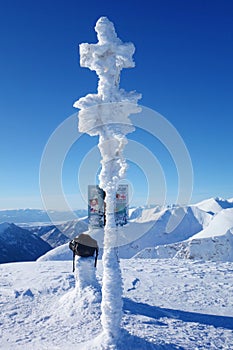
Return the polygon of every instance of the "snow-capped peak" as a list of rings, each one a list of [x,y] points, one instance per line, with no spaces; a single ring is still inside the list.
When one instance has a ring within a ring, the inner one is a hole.
[[[219,197],[215,197],[217,198],[212,198],[204,200],[194,205],[195,206],[205,211],[210,213],[215,214],[219,212],[223,209],[232,208],[233,206],[233,202],[223,199]]]

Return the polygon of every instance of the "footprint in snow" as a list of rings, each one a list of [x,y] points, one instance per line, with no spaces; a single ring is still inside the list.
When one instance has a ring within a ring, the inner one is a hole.
[[[30,290],[32,289],[28,289],[24,291],[20,291],[16,290],[14,292],[15,298],[17,298],[21,296],[23,297],[27,297],[34,298],[34,295],[32,291]]]
[[[137,277],[132,283],[132,288],[130,288],[127,290],[128,292],[136,289],[136,288],[140,282],[140,281]]]

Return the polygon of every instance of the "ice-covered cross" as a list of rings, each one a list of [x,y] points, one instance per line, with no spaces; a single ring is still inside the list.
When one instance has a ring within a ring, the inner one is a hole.
[[[113,24],[105,17],[101,17],[96,24],[95,30],[97,31],[98,44],[90,44],[84,43],[80,45],[80,55],[81,59],[80,62],[81,66],[88,68],[95,71],[99,77],[98,93],[103,102],[112,102],[116,99],[117,91],[119,87],[120,73],[123,68],[127,68],[134,67],[134,63],[132,56],[135,50],[133,43],[123,43],[117,36]]]
[[[84,43],[80,44],[80,65],[96,72],[99,78],[98,87],[98,94],[89,94],[75,102],[74,106],[82,110],[79,113],[79,131],[88,133],[91,135],[102,134],[106,128],[101,126],[112,123],[118,123],[118,130],[120,122],[122,124],[121,133],[124,134],[134,130],[128,117],[130,114],[140,112],[136,102],[142,96],[134,91],[128,92],[122,89],[119,89],[120,73],[123,68],[127,68],[134,67],[134,62],[132,57],[136,47],[131,43],[123,43],[117,36],[113,23],[109,21],[107,17],[102,17],[96,22],[95,30],[97,33],[98,43],[94,44]],[[123,128],[123,124],[128,126]]]
[[[120,73],[123,68],[134,67],[132,56],[135,50],[133,43],[123,43],[117,36],[113,24],[105,17],[101,17],[97,22],[95,28],[99,42],[95,44],[90,44],[84,43],[80,45],[80,65],[95,71],[99,78],[97,94],[90,94],[80,99],[73,105],[81,110],[78,112],[79,124],[79,131],[87,133],[91,135],[99,135],[99,142],[98,146],[102,157],[101,163],[102,167],[99,177],[99,185],[105,192],[105,200],[106,208],[105,210],[106,222],[104,229],[103,275],[102,296],[101,310],[102,310],[101,320],[103,331],[103,348],[108,349],[113,349],[117,348],[116,342],[120,336],[120,330],[122,314],[122,283],[121,272],[117,255],[118,233],[115,221],[116,193],[119,182],[124,176],[127,167],[123,152],[125,146],[127,142],[126,134],[134,130],[133,124],[128,116],[141,110],[137,104],[140,94],[133,91],[129,92],[119,88]]]

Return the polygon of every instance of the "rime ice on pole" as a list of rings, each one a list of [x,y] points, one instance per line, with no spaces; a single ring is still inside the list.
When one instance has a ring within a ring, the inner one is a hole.
[[[97,33],[98,43],[94,44],[84,43],[80,45],[80,63],[82,67],[86,67],[96,72],[99,78],[97,94],[89,94],[75,102],[74,107],[80,108],[79,115],[79,131],[93,135],[99,135],[99,142],[98,146],[102,157],[102,168],[99,177],[100,182],[99,185],[105,192],[106,213],[106,222],[104,230],[103,279],[101,311],[102,309],[101,321],[103,329],[103,343],[104,349],[116,349],[119,337],[122,314],[122,283],[121,272],[117,254],[117,241],[118,237],[114,214],[117,188],[120,179],[124,178],[127,167],[123,152],[124,148],[127,143],[127,139],[125,135],[135,130],[129,118],[130,114],[137,113],[141,110],[137,104],[140,94],[133,91],[129,92],[119,88],[120,77],[120,73],[123,68],[127,68],[134,67],[134,62],[132,58],[135,50],[133,43],[123,43],[117,36],[113,25],[106,17],[102,17],[96,23],[95,30]]]

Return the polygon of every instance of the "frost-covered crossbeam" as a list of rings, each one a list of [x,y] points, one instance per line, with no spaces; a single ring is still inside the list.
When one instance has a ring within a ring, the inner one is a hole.
[[[137,102],[141,95],[133,91],[129,92],[119,88],[120,77],[121,69],[134,67],[134,62],[132,57],[136,47],[131,43],[124,43],[117,37],[113,23],[109,21],[107,17],[102,17],[96,22],[95,30],[97,33],[98,42],[95,44],[90,44],[86,43],[80,44],[80,65],[96,72],[99,78],[97,94],[89,94],[75,102],[74,107],[80,108],[79,117],[79,131],[87,133],[91,135],[101,135],[103,131],[103,125],[114,123],[118,123],[120,132],[124,135],[134,130],[128,116],[133,113],[140,112]]]

